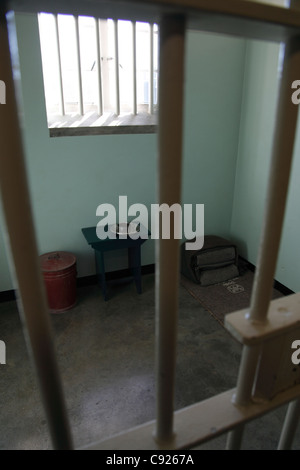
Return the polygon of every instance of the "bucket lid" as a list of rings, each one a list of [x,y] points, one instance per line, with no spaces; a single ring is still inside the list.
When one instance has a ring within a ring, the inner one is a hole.
[[[54,272],[63,270],[68,268],[75,264],[77,258],[72,254],[67,252],[57,251],[55,252],[51,252],[41,255],[40,258],[42,271],[47,272]]]

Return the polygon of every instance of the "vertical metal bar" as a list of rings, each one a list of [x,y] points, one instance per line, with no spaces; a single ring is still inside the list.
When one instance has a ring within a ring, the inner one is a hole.
[[[155,88],[154,88],[156,91],[154,98],[154,104],[157,105],[158,103],[159,85],[158,81],[159,71],[158,67],[159,59],[159,49],[157,52],[157,58],[156,69],[155,67],[154,72],[156,75],[156,79]],[[158,25],[156,25],[157,29],[156,34],[155,32],[154,35],[155,38],[155,33],[157,36],[157,43],[159,43],[159,39],[160,35]]]
[[[55,31],[56,41],[56,45],[58,64],[59,84],[59,97],[60,113],[63,117],[65,114],[64,97],[63,90],[62,69],[61,64],[60,43],[59,35],[58,20],[58,16],[56,13],[54,16]]]
[[[283,223],[294,145],[298,112],[298,108],[291,101],[291,84],[300,69],[300,38],[296,37],[288,41],[285,45],[284,61],[280,86],[276,119],[274,134],[272,155],[268,185],[265,216],[262,232],[261,240],[250,305],[249,321],[262,323],[266,322],[273,283]],[[255,376],[255,370],[253,366],[258,359],[259,352],[257,347],[253,348],[244,347],[238,380],[235,401],[237,405],[246,404],[250,398]],[[232,448],[230,443],[236,440],[230,432],[227,446]],[[240,429],[232,432],[240,432]]]
[[[83,103],[82,82],[81,67],[80,46],[79,26],[78,23],[78,16],[74,16],[75,26],[75,42],[77,61],[77,66],[78,86],[78,94],[79,110],[79,114],[82,115],[84,114],[83,107]]]
[[[7,231],[7,238],[10,248],[12,275],[16,284],[16,290],[18,294],[18,305],[28,346],[36,368],[43,400],[54,447],[58,449],[71,449],[72,445],[60,378],[56,360],[46,297],[41,273],[33,222],[22,144],[13,80],[7,28],[6,17],[1,7],[0,17],[0,75],[6,84],[7,97],[6,104],[0,106],[0,124],[1,142],[0,165],[0,186]]]
[[[133,114],[136,115],[137,113],[137,71],[136,66],[137,68],[136,51],[136,21],[132,22],[132,41],[133,61]]]
[[[120,98],[119,77],[119,57],[118,36],[118,20],[114,20],[114,35],[115,55],[115,91],[116,99],[115,110],[117,115],[121,114],[120,113]]]
[[[160,97],[158,141],[159,149],[158,175],[159,183],[159,192],[158,196],[159,204],[165,203],[170,206],[175,203],[180,203],[181,195],[182,132],[183,120],[183,88],[185,21],[183,16],[164,16],[161,25],[160,56]],[[164,239],[160,236],[157,242],[156,263],[157,268],[156,283],[156,420],[155,438],[159,441],[165,442],[173,438],[173,415],[177,330],[178,302],[179,270],[179,241],[171,234],[170,239]]]
[[[96,41],[96,47],[97,67],[97,73],[98,93],[98,114],[101,116],[103,113],[102,86],[101,69],[101,64],[100,43],[100,36],[99,19],[95,18]]]
[[[153,29],[153,25],[152,23],[148,26],[150,26],[150,65],[149,90],[149,113],[153,115],[153,98],[154,78],[154,67],[153,63],[154,59],[153,54]]]
[[[260,346],[253,347],[245,346],[244,345],[242,354],[237,385],[237,393],[233,397],[232,401],[238,405],[245,405],[250,402],[252,389],[254,381],[258,360],[259,360]],[[240,449],[244,430],[244,425],[240,425],[228,434],[226,446],[227,450]]]
[[[278,450],[290,450],[294,436],[299,422],[300,412],[300,399],[297,399],[289,404],[288,409],[282,430],[278,446]]]
[[[159,61],[159,49],[158,47],[157,53],[157,57],[156,74],[156,81],[155,86],[156,90],[156,94],[155,99],[156,97],[155,104],[158,105],[159,93],[159,65],[158,67]],[[158,24],[157,26],[157,44],[159,44],[160,38],[160,32]]]
[[[271,296],[278,253],[279,249],[285,209],[294,144],[298,111],[298,107],[291,102],[291,84],[300,69],[300,48],[299,37],[285,44],[285,50],[283,67],[273,145],[273,153],[271,162],[265,214],[258,259],[258,265],[255,275],[254,295],[252,295],[250,309],[250,321],[265,322]]]
[[[300,412],[300,399],[294,401],[289,404],[282,430],[278,445],[278,450],[287,450],[291,448],[292,442],[299,422]],[[286,2],[288,7],[298,9],[300,8],[300,4],[299,0],[287,0]]]
[[[107,57],[108,47],[108,20],[99,19],[100,36],[101,42],[102,64],[101,70],[102,76],[102,90],[103,112],[111,109],[110,94],[110,86],[111,86],[109,69],[108,62],[109,58]]]

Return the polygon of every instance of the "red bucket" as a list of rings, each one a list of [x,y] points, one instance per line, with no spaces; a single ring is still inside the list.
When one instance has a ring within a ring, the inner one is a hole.
[[[60,313],[70,309],[76,304],[76,278],[77,274],[76,267],[76,258],[73,254],[66,252],[50,252],[40,256],[41,268],[45,284],[47,294],[50,313]]]

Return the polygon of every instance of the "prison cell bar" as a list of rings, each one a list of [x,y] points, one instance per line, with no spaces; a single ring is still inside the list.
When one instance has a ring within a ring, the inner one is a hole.
[[[249,322],[266,323],[274,278],[284,218],[293,153],[298,113],[298,107],[293,104],[291,98],[291,84],[300,69],[300,37],[294,37],[286,42],[282,70],[282,75],[279,88],[278,105],[276,116],[272,154],[267,192],[265,213],[257,264],[251,298],[249,313]],[[254,382],[256,369],[260,351],[259,345],[253,346],[244,346],[234,401],[237,405],[246,405],[251,398],[252,386]],[[228,449],[240,448],[243,426],[231,432],[228,437],[227,445]]]
[[[59,100],[60,112],[63,117],[65,115],[64,94],[63,90],[62,73],[61,61],[60,44],[59,32],[58,23],[58,15],[56,14],[55,13],[54,17],[55,35],[58,66],[58,70],[59,78],[58,76],[59,90]]]
[[[282,430],[278,446],[278,450],[290,450],[297,427],[299,421],[300,411],[300,398],[289,403],[288,409],[286,415],[285,420],[283,424]]]
[[[136,40],[136,22],[134,21],[130,24],[132,24],[132,47],[133,65],[132,63],[133,68],[132,72],[133,76],[133,114],[136,115],[137,113],[137,76],[136,65],[137,61]]]
[[[118,20],[114,20],[113,22],[114,28],[114,42],[115,64],[115,109],[116,115],[120,115],[120,95],[119,74],[119,54],[118,33]]]
[[[101,67],[101,62],[100,41],[100,29],[99,25],[100,21],[98,18],[94,18],[95,25],[96,39],[96,58],[97,63],[96,65],[97,69],[97,73],[98,95],[98,113],[101,117],[103,113],[103,109],[102,88]]]
[[[153,115],[154,105],[154,95],[153,97],[154,89],[154,55],[153,57],[154,51],[154,24],[150,22],[149,28],[150,26],[150,62],[149,67],[150,71],[149,84],[149,113]]]
[[[76,59],[77,72],[78,82],[78,106],[79,114],[82,115],[84,114],[83,99],[82,81],[81,62],[80,42],[79,29],[79,21],[78,16],[74,16],[75,30],[75,37]]]
[[[72,443],[58,367],[56,360],[46,297],[40,267],[35,236],[23,151],[22,138],[19,123],[12,71],[6,15],[2,5],[0,16],[0,76],[6,82],[7,97],[6,106],[2,106],[0,112],[1,145],[0,160],[0,184],[3,208],[7,230],[7,239],[12,257],[10,265],[18,297],[18,306],[24,328],[24,335],[35,365],[54,449],[72,449]]]
[[[166,16],[161,19],[160,30],[160,73],[159,106],[158,157],[158,198],[159,204],[167,203],[170,207],[175,203],[181,203],[182,132],[183,122],[183,94],[185,23],[183,16]],[[174,238],[174,234],[170,234],[170,239],[163,239],[161,232],[157,241],[156,260],[156,389],[156,414],[157,420],[155,436],[158,442],[165,442],[173,439],[173,406],[174,398],[178,303],[179,273],[179,240]]]

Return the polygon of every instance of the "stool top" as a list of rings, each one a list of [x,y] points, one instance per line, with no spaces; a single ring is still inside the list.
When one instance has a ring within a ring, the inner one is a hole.
[[[112,232],[113,236],[112,238],[108,237],[104,239],[99,239],[97,235],[97,226],[87,227],[81,229],[84,236],[89,245],[96,249],[105,250],[121,248],[140,245],[144,243],[148,238],[142,238],[141,237],[133,238],[124,234],[124,239],[123,236]],[[140,233],[148,234],[148,237],[151,235],[150,231],[146,230],[143,225]],[[110,226],[106,225],[106,229],[108,230]]]

